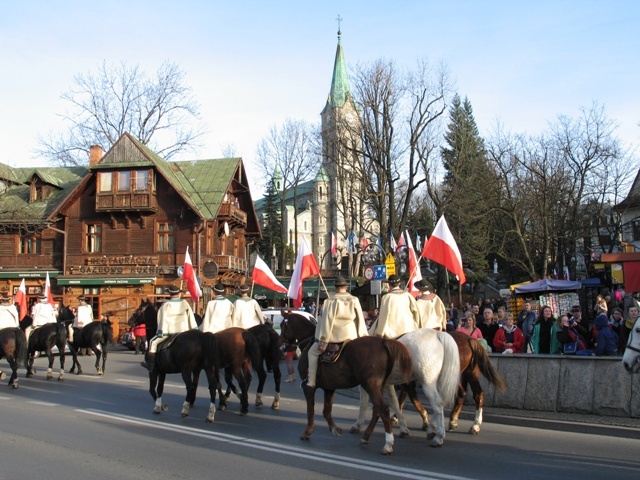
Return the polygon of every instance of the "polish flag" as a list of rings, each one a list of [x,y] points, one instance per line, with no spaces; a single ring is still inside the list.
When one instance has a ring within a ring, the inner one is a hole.
[[[287,293],[287,288],[282,285],[277,279],[266,263],[257,255],[252,275],[252,280],[255,284],[260,285],[270,290],[283,293]]]
[[[419,262],[408,232],[407,230],[406,235],[409,258],[409,279],[407,285],[407,289],[414,297],[419,295],[420,291],[414,287],[414,284],[422,279],[421,270],[420,272]]]
[[[444,266],[449,271],[458,276],[460,284],[466,283],[466,277],[463,270],[461,255],[454,238],[450,231],[443,214],[438,221],[432,235],[427,242],[421,254],[422,257],[429,259]]]
[[[55,303],[53,298],[52,296],[50,278],[47,270],[46,275],[46,277],[44,293],[48,303],[53,307],[55,307]]]
[[[337,239],[333,232],[331,234],[331,253],[333,256],[337,255],[337,248],[338,246]]]
[[[15,296],[14,303],[17,303],[19,308],[19,320],[21,321],[28,313],[26,292],[25,279],[23,278],[17,292]]]
[[[390,230],[390,243],[391,251],[394,252],[396,251],[397,247],[397,246],[392,230]]]
[[[396,251],[400,251],[401,249],[407,245],[407,242],[406,244],[404,233],[401,232],[400,236],[397,242],[397,245],[395,249]]]
[[[187,288],[194,302],[197,302],[200,297],[202,296],[202,292],[197,280],[194,270],[191,258],[187,247],[184,261],[182,278],[186,283]]]
[[[303,280],[309,276],[319,274],[320,272],[317,262],[304,236],[302,239],[298,252],[296,262],[288,291],[288,297],[293,299],[294,308],[299,308],[302,303],[302,292]]]
[[[369,243],[368,239],[365,237],[363,237],[361,243],[361,247],[363,251],[366,247],[368,247]]]

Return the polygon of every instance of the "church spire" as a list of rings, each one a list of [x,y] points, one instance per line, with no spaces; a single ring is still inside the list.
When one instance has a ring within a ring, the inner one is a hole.
[[[349,81],[346,64],[344,57],[343,49],[341,43],[341,31],[339,28],[338,35],[338,42],[334,65],[333,75],[330,92],[328,98],[328,102],[331,107],[338,108],[343,107],[350,95]]]

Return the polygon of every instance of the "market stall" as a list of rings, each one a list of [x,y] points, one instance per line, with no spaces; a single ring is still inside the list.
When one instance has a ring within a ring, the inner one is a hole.
[[[555,316],[556,315],[569,312],[574,305],[580,305],[580,300],[578,292],[582,287],[581,282],[573,281],[545,279],[534,282],[531,282],[512,286],[515,294],[510,303],[510,309],[515,316],[522,310],[522,306],[525,297],[531,299],[532,307],[534,311],[538,312],[542,306],[550,306]]]

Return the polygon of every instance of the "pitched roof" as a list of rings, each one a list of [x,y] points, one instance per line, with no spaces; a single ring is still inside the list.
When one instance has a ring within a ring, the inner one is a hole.
[[[343,107],[350,95],[350,87],[347,69],[340,38],[339,36],[335,59],[331,87],[327,102],[332,107]]]
[[[8,188],[0,197],[0,221],[6,223],[42,223],[82,180],[88,173],[88,169],[84,167],[40,167],[36,169],[30,168],[14,168],[0,164],[0,170],[5,176],[8,168],[10,172],[19,183]],[[56,186],[48,197],[41,201],[30,202],[30,184],[27,183],[35,174],[45,183]]]
[[[640,169],[632,185],[626,198],[615,206],[613,210],[618,210],[618,211],[633,207],[640,206]]]
[[[293,188],[287,190],[285,197],[285,201],[286,203],[293,200],[294,194],[298,197],[308,194],[312,192],[314,188],[316,180],[312,180],[298,184],[295,193]],[[266,206],[266,196],[254,202],[255,210],[260,210]],[[279,199],[282,192],[277,192],[278,197]]]

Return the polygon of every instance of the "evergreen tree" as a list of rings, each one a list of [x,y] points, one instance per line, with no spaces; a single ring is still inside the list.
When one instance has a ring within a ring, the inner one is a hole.
[[[494,208],[498,206],[498,181],[488,161],[484,142],[479,133],[473,114],[471,103],[466,97],[463,102],[457,94],[453,100],[450,112],[450,119],[445,136],[446,145],[441,152],[445,169],[444,188],[448,190],[450,200],[444,212],[448,223],[461,251],[463,262],[482,277],[488,266],[487,257],[492,248],[494,227],[493,217]]]
[[[276,254],[279,259],[282,247],[281,236],[281,226],[282,222],[280,208],[280,192],[277,187],[275,178],[272,177],[268,183],[265,198],[265,205],[264,218],[262,234],[262,239],[259,243],[259,251],[261,255],[267,262],[272,257],[274,245],[276,249]]]

